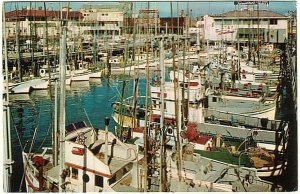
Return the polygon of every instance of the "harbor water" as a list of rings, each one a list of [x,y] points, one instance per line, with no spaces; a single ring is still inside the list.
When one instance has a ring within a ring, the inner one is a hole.
[[[26,191],[25,182],[21,183],[23,175],[23,168],[21,152],[24,149],[29,150],[32,143],[32,153],[43,147],[50,147],[52,134],[51,129],[51,121],[54,117],[54,86],[51,90],[52,95],[50,100],[50,90],[34,90],[31,94],[13,95],[10,96],[11,102],[11,129],[13,157],[14,162],[13,166],[12,183],[12,192]],[[69,86],[66,87],[66,125],[76,122],[85,121],[87,124],[100,129],[104,129],[104,118],[107,116],[111,118],[109,130],[113,132],[116,124],[111,117],[111,114],[113,110],[111,106],[112,102],[119,100],[124,81],[120,78],[107,80],[103,79],[93,80],[89,82],[74,82]],[[131,95],[133,81],[130,79],[126,83],[128,89],[126,89],[127,95]],[[139,88],[144,91],[145,85],[145,80],[141,80],[139,83]],[[35,131],[37,137],[33,139]],[[51,109],[53,110],[51,119]]]

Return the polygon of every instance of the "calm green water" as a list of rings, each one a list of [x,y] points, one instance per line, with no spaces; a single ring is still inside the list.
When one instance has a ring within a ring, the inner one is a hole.
[[[29,95],[11,95],[11,130],[12,142],[13,158],[15,162],[13,166],[12,185],[12,192],[18,192],[23,173],[23,166],[21,156],[21,151],[23,147],[29,148],[32,140],[35,129],[36,129],[37,133],[35,141],[33,145],[33,153],[42,147],[51,146],[51,127],[50,123],[52,111],[54,118],[54,88],[52,88],[52,102],[50,99],[50,94],[49,90],[41,91],[34,91]],[[93,80],[93,82],[76,82],[66,88],[66,125],[74,122],[85,121],[87,124],[97,128],[104,129],[104,119],[106,116],[110,117],[110,125],[109,129],[113,131],[116,124],[111,117],[112,109],[111,103],[119,99],[123,84],[123,79],[119,78],[120,79],[103,80]],[[133,81],[132,79],[127,80],[124,95],[128,96],[132,95]],[[145,80],[141,80],[139,83],[139,93],[145,91]],[[24,182],[23,184],[22,191],[26,191]]]

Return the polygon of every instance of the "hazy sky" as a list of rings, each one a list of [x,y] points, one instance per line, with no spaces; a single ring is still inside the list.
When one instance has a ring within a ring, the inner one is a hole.
[[[234,10],[235,8],[233,1],[224,1],[220,0],[210,1],[198,1],[191,1],[187,3],[189,1],[172,1],[173,16],[177,16],[177,9],[180,13],[182,10],[186,11],[188,6],[192,17],[196,17],[201,15],[219,13]],[[113,2],[103,1],[68,1],[61,2],[61,1],[52,2],[50,1],[46,1],[46,7],[52,10],[59,10],[60,6],[65,6],[69,3],[71,8],[74,10],[79,10],[82,5],[85,4],[97,5],[106,4],[112,4],[117,3],[117,1]],[[284,14],[291,10],[296,10],[296,0],[285,0],[277,1],[269,1],[269,9],[276,12]],[[160,16],[163,17],[170,16],[171,9],[170,8],[170,1],[166,2],[167,1],[150,1],[149,5],[152,9],[156,8],[159,9]],[[30,1],[17,2],[9,1],[5,1],[5,11],[11,11],[16,9],[16,7],[20,9],[24,6],[30,6]],[[135,2],[134,6],[136,10],[143,9],[147,9],[147,2],[137,1],[130,1]],[[43,1],[31,1],[32,7],[44,6]],[[261,4],[260,7],[266,7],[266,4]]]

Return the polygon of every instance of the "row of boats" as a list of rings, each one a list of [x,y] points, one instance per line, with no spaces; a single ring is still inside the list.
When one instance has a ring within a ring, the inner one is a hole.
[[[288,123],[275,119],[276,105],[279,97],[276,92],[277,80],[273,78],[280,73],[260,69],[250,62],[231,54],[222,63],[214,58],[209,50],[204,54],[200,52],[187,56],[189,60],[188,67],[179,68],[181,59],[177,58],[178,68],[174,68],[165,74],[166,61],[164,57],[164,49],[161,41],[160,52],[160,62],[153,66],[153,73],[149,81],[149,95],[138,95],[136,82],[133,96],[123,99],[114,103],[112,117],[121,127],[121,132],[109,132],[109,118],[105,120],[105,130],[96,129],[83,122],[72,123],[64,129],[63,149],[59,159],[55,150],[48,148],[33,153],[29,150],[22,152],[27,191],[32,192],[39,191],[56,192],[60,191],[73,192],[81,192],[120,191],[124,192],[149,191],[276,191],[282,190],[281,186],[263,180],[261,177],[280,176],[286,168],[287,163],[285,152],[288,141]],[[148,71],[150,64],[146,64],[143,70]],[[199,60],[204,55],[204,63]],[[174,56],[172,65],[176,64]],[[135,82],[139,80],[136,75]]]
[[[21,82],[13,81],[14,80],[9,77],[9,90],[10,94],[28,94],[33,90],[44,90],[48,89],[51,84],[55,82],[52,81],[55,80],[59,78],[58,70],[53,70],[50,74],[50,80],[48,70],[46,67],[40,69],[40,78],[31,78],[26,81]],[[71,85],[72,82],[84,81],[88,81],[91,79],[100,79],[102,76],[102,70],[89,70],[88,65],[88,63],[84,68],[80,66],[81,68],[75,70],[75,69],[70,66],[67,66],[66,75],[66,85]],[[6,89],[6,85],[5,83],[6,79],[5,77],[3,84],[4,88],[4,92]]]

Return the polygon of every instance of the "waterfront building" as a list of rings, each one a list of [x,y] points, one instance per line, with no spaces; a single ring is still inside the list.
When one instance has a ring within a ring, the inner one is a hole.
[[[66,18],[68,14],[68,20],[73,21],[77,21],[81,19],[81,13],[77,11],[73,11],[69,8],[63,8],[62,10],[56,11],[50,10],[46,10],[42,7],[35,9],[29,6],[21,8],[23,10],[16,10],[5,13],[6,23],[5,35],[8,40],[15,40],[18,31],[18,35],[20,40],[41,39],[45,39],[47,34],[49,39],[58,38],[60,22],[60,18]],[[46,19],[47,21],[47,30],[46,27]]]
[[[124,14],[126,14],[129,10],[130,4],[122,3],[118,3],[120,4],[112,5],[96,5],[98,6],[92,5],[94,6],[88,5],[84,5],[80,10],[83,16],[83,20],[77,25],[82,29],[80,31],[84,34],[88,34],[92,35],[95,33],[102,35],[121,35],[122,33],[124,18]]]
[[[212,15],[207,15],[203,16],[201,21],[198,21],[198,25],[202,26],[204,30],[204,39],[207,41],[222,41],[235,42],[239,39],[240,43],[255,42],[260,41],[260,43],[272,43],[278,44],[283,43],[287,37],[288,33],[288,17],[284,15],[274,12],[270,10],[256,10],[248,8],[249,9],[244,9],[231,11],[220,14]]]

